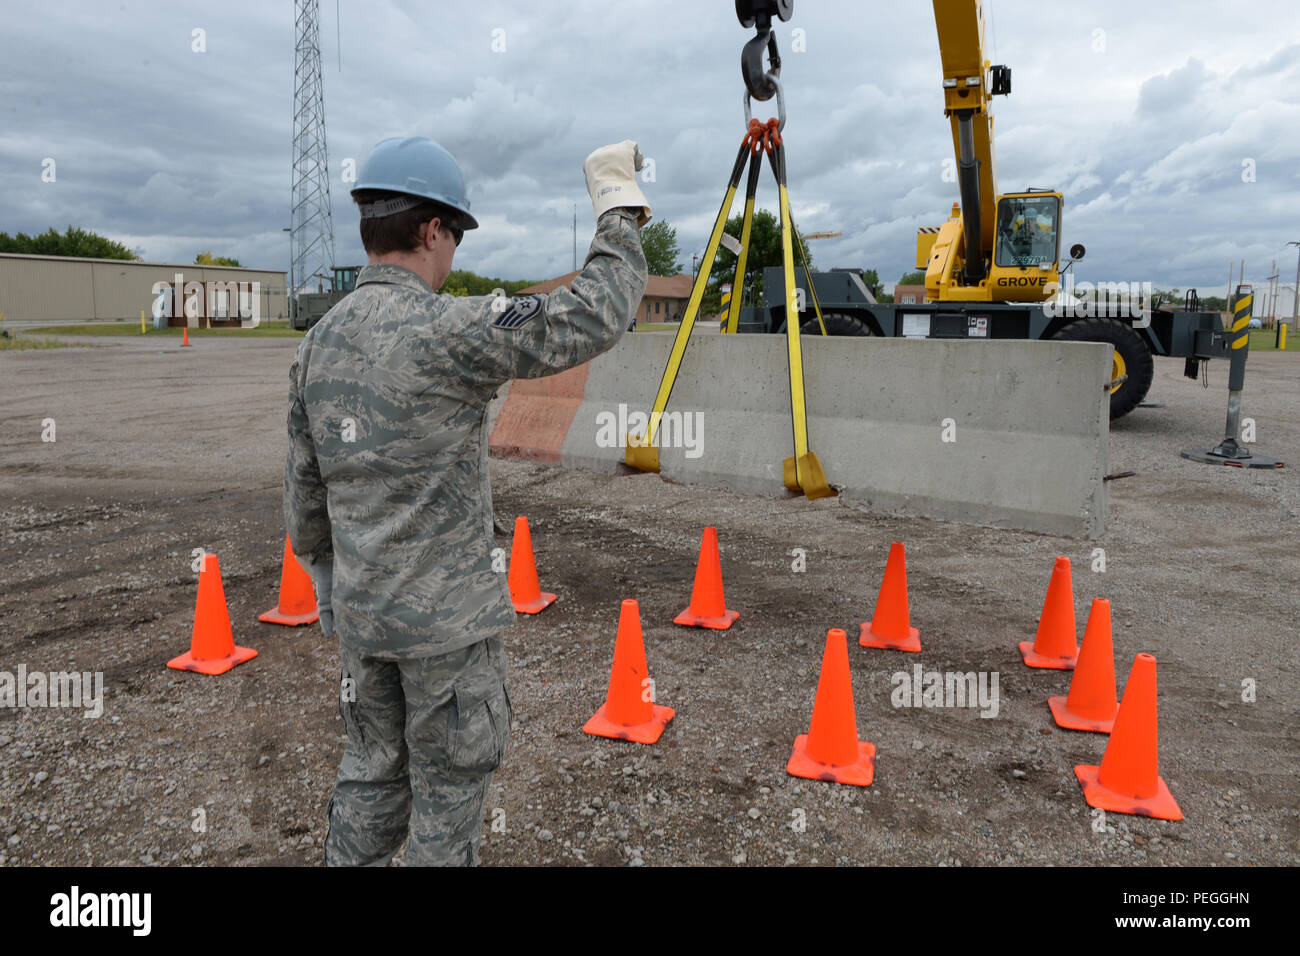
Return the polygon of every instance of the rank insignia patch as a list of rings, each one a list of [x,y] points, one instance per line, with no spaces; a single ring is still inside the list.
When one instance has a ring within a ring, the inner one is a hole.
[[[509,306],[491,323],[495,327],[509,329],[516,329],[522,326],[532,319],[540,311],[542,302],[541,297],[533,295],[520,297],[509,300]]]

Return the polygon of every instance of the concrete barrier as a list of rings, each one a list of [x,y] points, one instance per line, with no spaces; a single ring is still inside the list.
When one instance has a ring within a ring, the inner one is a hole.
[[[1107,511],[1108,409],[1103,387],[1111,372],[1110,345],[1072,342],[927,340],[803,337],[810,448],[818,455],[828,479],[846,501],[875,511],[1080,537],[1096,537],[1103,532]],[[688,347],[659,438],[661,475],[681,483],[727,487],[750,493],[785,495],[781,462],[793,453],[785,337],[756,335],[698,337]],[[618,443],[636,413],[647,414],[671,347],[672,333],[635,333],[586,366],[547,380],[512,383],[491,434],[491,452],[608,473],[623,467],[623,449]]]

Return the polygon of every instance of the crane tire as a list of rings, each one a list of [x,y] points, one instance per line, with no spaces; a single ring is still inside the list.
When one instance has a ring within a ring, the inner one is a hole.
[[[1133,328],[1126,323],[1104,318],[1088,318],[1073,322],[1056,332],[1053,338],[1059,340],[1110,343],[1113,347],[1112,381],[1126,374],[1127,380],[1112,389],[1110,396],[1110,420],[1117,420],[1132,411],[1146,396],[1152,383],[1154,372],[1154,361],[1151,351]]]

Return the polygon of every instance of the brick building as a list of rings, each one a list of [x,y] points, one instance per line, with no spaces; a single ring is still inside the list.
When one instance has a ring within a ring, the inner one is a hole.
[[[646,291],[637,310],[636,319],[637,323],[655,323],[680,322],[684,314],[694,280],[690,274],[680,273],[671,277],[649,276]],[[571,272],[517,291],[517,295],[544,294],[562,286],[568,286],[579,273]]]
[[[919,304],[926,301],[926,287],[922,285],[896,285],[894,289],[894,304]]]

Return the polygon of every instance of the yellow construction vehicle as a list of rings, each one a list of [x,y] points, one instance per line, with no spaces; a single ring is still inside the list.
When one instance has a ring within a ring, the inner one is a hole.
[[[917,231],[916,268],[925,270],[926,302],[878,303],[857,269],[838,269],[794,275],[794,284],[803,294],[787,293],[788,281],[779,267],[764,268],[761,304],[738,307],[734,331],[784,333],[791,317],[805,334],[931,338],[1071,340],[1112,344],[1112,372],[1107,384],[1112,419],[1126,414],[1143,402],[1154,376],[1154,356],[1184,357],[1184,375],[1196,379],[1202,361],[1225,355],[1218,313],[1202,311],[1195,290],[1189,290],[1181,307],[1144,298],[1136,283],[1103,283],[1077,296],[1068,293],[1074,276],[1062,277],[1086,254],[1083,245],[1073,244],[1064,263],[1060,248],[1063,196],[1054,190],[1032,189],[998,195],[991,100],[1011,91],[1011,69],[987,59],[982,0],[932,0],[941,56],[944,109],[952,128],[956,180],[960,198],[947,222]],[[737,0],[739,7],[775,6],[775,0]],[[783,20],[792,16],[792,4],[781,3],[779,14]],[[755,75],[759,68],[742,61],[745,76]]]

